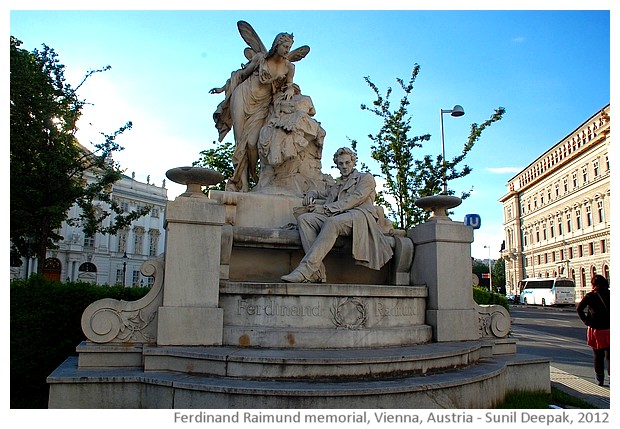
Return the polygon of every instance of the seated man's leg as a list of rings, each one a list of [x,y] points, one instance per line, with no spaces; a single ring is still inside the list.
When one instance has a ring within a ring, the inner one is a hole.
[[[309,221],[309,225],[301,226],[305,221],[300,221],[300,235],[303,237],[307,232],[306,239],[302,238],[302,244],[305,239],[309,245],[304,257],[297,268],[290,274],[282,277],[283,280],[291,282],[324,281],[324,275],[323,259],[333,247],[339,235],[352,235],[353,218],[350,213],[343,213],[332,217],[321,216],[320,220],[309,216],[305,220]],[[315,228],[319,222],[323,222],[319,233],[313,241],[309,241],[316,232]],[[303,232],[302,228],[307,228],[307,230]]]
[[[305,253],[307,253],[321,231],[324,223],[328,218],[324,215],[315,213],[304,213],[298,217],[297,222],[303,249]]]

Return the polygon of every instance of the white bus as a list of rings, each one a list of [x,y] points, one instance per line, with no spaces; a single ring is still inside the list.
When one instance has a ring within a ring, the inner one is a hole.
[[[521,304],[533,304],[545,306],[548,305],[575,305],[575,284],[573,280],[569,278],[556,277],[558,278],[530,278],[519,281],[520,299]]]

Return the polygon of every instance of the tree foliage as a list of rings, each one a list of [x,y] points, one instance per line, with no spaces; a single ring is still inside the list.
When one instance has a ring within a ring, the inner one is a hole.
[[[234,172],[234,167],[232,161],[235,147],[233,142],[226,142],[219,144],[215,140],[212,144],[216,146],[210,149],[206,149],[200,152],[200,158],[192,163],[192,166],[198,167],[209,168],[217,171],[222,174],[225,178],[229,178],[233,176]],[[226,182],[223,181],[216,185],[213,185],[204,190],[205,194],[210,189],[225,190]],[[254,185],[252,178],[250,178],[250,188]]]
[[[505,112],[503,107],[497,108],[491,117],[480,125],[472,123],[470,134],[460,154],[444,161],[442,155],[435,156],[429,155],[419,156],[418,151],[423,147],[423,143],[430,140],[430,134],[424,134],[411,136],[411,116],[408,111],[415,81],[420,71],[420,66],[415,64],[408,82],[400,78],[396,79],[404,94],[394,110],[391,102],[392,88],[388,87],[384,96],[368,76],[364,78],[376,97],[371,106],[362,103],[361,109],[373,113],[384,121],[378,133],[368,135],[372,142],[370,155],[379,163],[382,177],[385,181],[385,189],[379,199],[387,208],[395,227],[402,229],[408,229],[427,220],[430,213],[416,206],[415,201],[420,198],[441,193],[445,173],[447,182],[467,176],[473,170],[467,165],[461,165],[467,155],[472,149],[484,130],[494,122],[499,121]],[[470,196],[471,190],[462,192],[460,196],[463,200]],[[455,190],[448,189],[448,195],[455,195]]]
[[[18,256],[35,254],[39,260],[39,271],[42,269],[47,249],[57,247],[56,242],[64,238],[58,234],[63,221],[82,226],[86,236],[98,232],[112,234],[149,212],[150,206],[127,214],[111,199],[112,185],[123,176],[120,167],[112,158],[113,153],[123,149],[116,141],[117,137],[132,127],[131,121],[110,135],[102,133],[103,141],[94,145],[95,151],[87,151],[76,139],[77,123],[86,102],[79,98],[76,91],[94,74],[109,70],[110,66],[88,72],[82,81],[74,89],[64,77],[65,66],[59,63],[57,52],[44,44],[42,49],[29,52],[20,47],[22,42],[11,36],[10,45],[10,234],[12,254]],[[82,210],[78,218],[69,219],[68,211],[76,203]],[[108,227],[103,221],[110,216],[114,216]]]

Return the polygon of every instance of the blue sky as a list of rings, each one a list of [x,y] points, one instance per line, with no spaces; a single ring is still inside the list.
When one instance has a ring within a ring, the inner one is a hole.
[[[268,47],[278,32],[294,32],[295,46],[310,45],[308,57],[296,64],[295,80],[306,95],[312,96],[318,119],[327,133],[323,155],[323,171],[332,173],[331,156],[338,147],[349,145],[349,138],[358,140],[359,157],[377,174],[380,170],[370,157],[368,134],[378,131],[382,121],[359,106],[374,101],[373,93],[363,80],[366,75],[383,91],[392,86],[394,106],[402,96],[395,78],[408,79],[415,62],[422,66],[411,97],[412,135],[432,134],[419,156],[441,153],[439,110],[461,104],[467,114],[460,118],[444,117],[446,157],[458,155],[468,136],[471,123],[483,123],[499,105],[507,109],[504,119],[487,129],[465,161],[474,169],[470,175],[449,185],[458,192],[473,187],[475,192],[457,208],[451,219],[461,221],[468,212],[482,215],[482,228],[476,231],[471,255],[483,259],[489,255],[496,260],[503,237],[501,196],[506,193],[506,181],[610,101],[610,14],[611,1],[592,1],[587,6],[601,10],[316,10],[230,11],[186,10],[10,10],[10,34],[23,41],[26,49],[40,48],[43,43],[55,49],[71,83],[77,84],[88,70],[111,64],[112,70],[92,77],[80,95],[94,105],[86,107],[79,136],[83,144],[97,140],[98,132],[112,132],[131,119],[134,128],[120,139],[125,150],[116,158],[129,173],[136,172],[136,179],[161,184],[167,169],[190,164],[218,138],[211,116],[223,96],[208,94],[209,89],[221,85],[243,61],[244,43],[236,29],[237,20],[249,21]],[[171,200],[184,188],[166,181]],[[521,2],[528,5],[539,8],[540,2]],[[106,8],[120,5],[108,2]]]

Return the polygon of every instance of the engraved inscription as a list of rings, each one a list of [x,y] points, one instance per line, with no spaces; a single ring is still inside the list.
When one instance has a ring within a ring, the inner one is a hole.
[[[376,314],[379,316],[414,316],[417,314],[415,306],[391,305],[387,305],[383,302],[380,301],[376,303]]]
[[[293,317],[304,316],[321,317],[321,310],[320,305],[308,306],[294,305],[290,306],[279,304],[273,300],[271,300],[266,304],[256,304],[250,303],[246,300],[242,299],[238,299],[237,304],[237,315],[262,316],[286,316]]]

